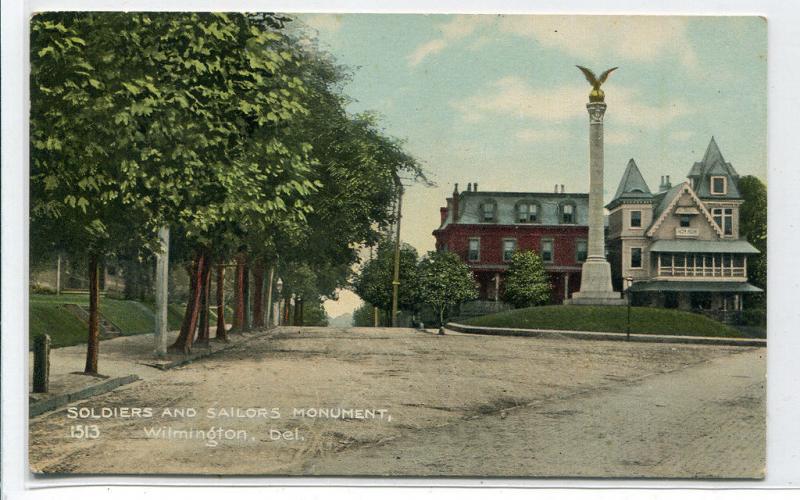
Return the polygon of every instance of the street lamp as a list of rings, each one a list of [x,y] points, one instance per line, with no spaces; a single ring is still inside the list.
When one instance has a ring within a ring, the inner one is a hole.
[[[630,339],[630,321],[631,307],[630,288],[634,279],[630,276],[626,276],[623,278],[625,285],[624,290],[627,301],[627,312],[626,335],[626,340],[629,341]]]

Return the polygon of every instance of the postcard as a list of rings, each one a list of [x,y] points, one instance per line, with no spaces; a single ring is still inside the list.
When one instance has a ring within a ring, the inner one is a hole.
[[[766,471],[767,22],[761,17],[343,14],[200,12],[39,12],[30,19],[30,121],[29,468],[35,475],[135,475],[763,479]]]

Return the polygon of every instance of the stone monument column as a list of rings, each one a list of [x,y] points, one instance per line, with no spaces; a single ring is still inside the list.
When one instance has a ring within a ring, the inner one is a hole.
[[[582,267],[580,291],[573,294],[572,299],[564,303],[584,305],[621,305],[625,303],[618,292],[613,291],[610,266],[605,257],[605,231],[603,194],[604,157],[603,119],[607,106],[604,102],[604,94],[600,87],[613,69],[607,71],[597,78],[587,69],[581,68],[593,87],[589,97],[590,102],[586,105],[589,115],[589,158],[590,178],[588,222],[589,226],[588,243],[588,256]]]

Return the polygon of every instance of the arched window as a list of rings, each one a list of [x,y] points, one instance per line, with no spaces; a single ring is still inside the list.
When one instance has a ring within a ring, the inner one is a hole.
[[[517,203],[515,212],[516,214],[516,221],[519,223],[536,223],[540,222],[540,214],[541,210],[539,205],[537,202],[529,200],[523,200]]]
[[[576,214],[576,207],[574,202],[570,201],[567,201],[560,204],[559,209],[559,219],[560,223],[565,224],[575,224],[577,219]]]
[[[497,203],[491,199],[487,199],[482,202],[480,206],[480,212],[479,216],[481,222],[497,222]]]

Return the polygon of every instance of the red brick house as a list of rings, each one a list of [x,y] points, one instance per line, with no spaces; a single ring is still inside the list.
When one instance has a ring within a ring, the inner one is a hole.
[[[441,225],[433,233],[436,239],[436,249],[455,252],[473,271],[480,286],[480,300],[498,300],[502,299],[503,279],[513,252],[519,250],[534,250],[542,256],[552,284],[551,303],[560,303],[580,287],[581,266],[587,255],[588,217],[588,193],[564,193],[562,188],[552,193],[520,192],[481,192],[475,182],[474,189],[471,183],[466,191],[459,192],[457,183],[451,198],[447,198],[447,206],[441,208]]]

